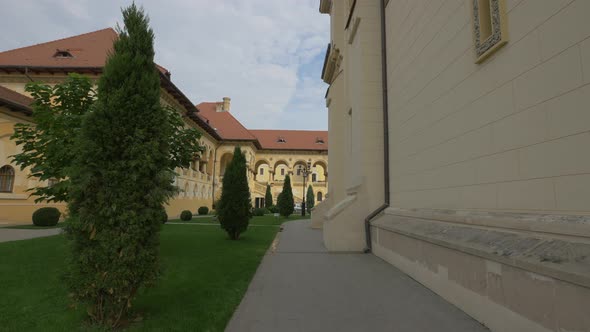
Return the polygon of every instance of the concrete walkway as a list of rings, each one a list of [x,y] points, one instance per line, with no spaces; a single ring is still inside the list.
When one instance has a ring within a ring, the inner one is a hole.
[[[394,267],[371,254],[345,253],[328,253],[323,246],[321,231],[309,229],[309,220],[288,222],[280,235],[277,249],[266,254],[241,303],[227,326],[226,331],[286,332],[295,331],[310,332],[314,331],[335,332],[356,331],[435,332],[476,332],[488,330],[470,317]]]
[[[59,234],[63,229],[57,228],[40,230],[20,229],[0,228],[0,242],[4,242],[20,240],[31,239],[33,238],[50,236]]]

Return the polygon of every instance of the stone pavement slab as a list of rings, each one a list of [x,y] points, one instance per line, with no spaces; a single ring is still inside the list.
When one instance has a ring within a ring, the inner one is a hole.
[[[261,263],[241,303],[227,326],[226,331],[286,332],[293,331],[334,331],[338,332],[355,331],[435,332],[476,332],[489,330],[463,312],[386,262],[371,254],[349,253],[329,253],[323,245],[321,231],[310,229],[309,220],[287,222],[284,226],[284,231],[280,233],[278,246],[274,252],[268,252]]]
[[[62,229],[58,228],[37,230],[24,229],[20,229],[0,228],[0,242],[4,242],[20,240],[29,239],[40,237],[53,236],[61,233]]]

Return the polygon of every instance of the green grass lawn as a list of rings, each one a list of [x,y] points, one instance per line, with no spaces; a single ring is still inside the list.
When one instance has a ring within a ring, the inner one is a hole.
[[[162,227],[161,248],[162,275],[156,287],[144,290],[134,303],[134,310],[142,314],[143,321],[130,326],[126,331],[222,331],[242,298],[257,267],[276,234],[278,227],[250,227],[239,241],[231,241],[219,227],[192,225],[169,224]],[[62,282],[61,277],[64,270],[67,251],[66,240],[63,235],[28,240],[0,243],[0,329],[4,331],[92,331],[83,322],[85,316],[81,308],[76,310],[68,307],[67,291]],[[266,216],[252,218],[252,224],[277,225],[287,219]]]
[[[273,226],[277,226],[281,225],[285,221],[301,219],[309,219],[311,215],[307,214],[304,218],[300,215],[292,215],[287,218],[283,217],[276,217],[272,215],[267,215],[259,217],[253,217],[250,221],[250,225],[257,225],[259,226],[264,225]],[[199,224],[197,223],[212,224],[219,224],[218,221],[213,220],[213,216],[207,216],[205,217],[194,217],[189,221],[184,221],[177,219],[169,220],[169,223],[192,223]]]

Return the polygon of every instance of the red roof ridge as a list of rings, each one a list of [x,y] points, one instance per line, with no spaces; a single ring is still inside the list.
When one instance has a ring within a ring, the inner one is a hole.
[[[77,38],[88,35],[105,31],[110,30],[112,31],[112,33],[118,36],[118,34],[112,27],[108,27],[106,28],[100,29],[98,30],[80,34],[68,37],[61,38],[53,40],[35,44],[7,50],[3,51],[0,51],[0,54],[7,52],[16,51],[43,45],[60,41],[62,41],[70,39]]]

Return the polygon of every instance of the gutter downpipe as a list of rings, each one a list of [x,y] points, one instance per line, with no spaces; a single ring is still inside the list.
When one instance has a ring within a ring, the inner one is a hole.
[[[29,76],[28,71],[29,68],[27,67],[25,67],[25,70],[24,75],[28,78],[30,82],[34,82],[34,80]]]
[[[364,253],[368,253],[372,252],[371,222],[374,218],[390,206],[390,181],[389,170],[390,166],[389,161],[389,151],[388,100],[387,66],[386,37],[386,16],[385,14],[386,0],[380,0],[381,18],[381,40],[382,72],[383,124],[383,140],[384,176],[384,204],[369,214],[365,219],[365,224],[366,246]]]

